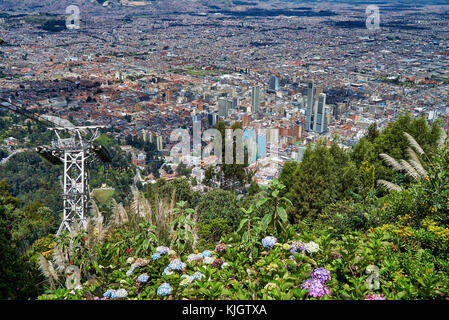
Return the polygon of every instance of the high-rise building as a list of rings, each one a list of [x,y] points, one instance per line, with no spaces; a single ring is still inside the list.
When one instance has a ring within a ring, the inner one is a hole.
[[[318,133],[323,133],[325,130],[325,123],[327,123],[327,120],[325,114],[325,106],[326,96],[324,93],[320,93],[318,98],[317,107],[315,111],[314,122],[314,131]]]
[[[227,115],[227,104],[225,99],[219,99],[218,102],[218,115],[221,117],[225,118]]]
[[[258,86],[254,86],[253,88],[252,86],[251,97],[251,112],[253,113],[257,113],[259,112],[260,98],[260,87]]]
[[[308,131],[313,131],[313,127],[314,99],[314,85],[313,81],[308,83],[307,96],[306,117],[306,125],[305,130]]]
[[[157,150],[159,151],[163,150],[163,137],[161,136],[157,136]]]
[[[278,91],[279,89],[279,78],[275,76],[270,76],[269,83],[269,89],[273,91]]]

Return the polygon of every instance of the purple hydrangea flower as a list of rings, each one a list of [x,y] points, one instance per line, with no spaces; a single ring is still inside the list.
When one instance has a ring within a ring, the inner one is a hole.
[[[156,249],[157,253],[159,253],[161,255],[167,254],[168,253],[170,249],[168,247],[162,246],[158,246]]]
[[[308,279],[301,284],[301,289],[308,289],[308,295],[313,297],[320,298],[326,294],[330,297],[330,292],[323,282],[318,279]]]
[[[368,294],[365,298],[365,300],[385,300],[385,298],[383,294],[377,294],[373,293],[375,294]]]
[[[303,242],[299,241],[294,241],[291,246],[290,253],[294,254],[298,254],[301,250],[301,252],[305,252],[305,246]]]
[[[324,268],[318,268],[314,270],[312,274],[312,279],[317,279],[324,283],[325,282],[331,279],[330,271]]]

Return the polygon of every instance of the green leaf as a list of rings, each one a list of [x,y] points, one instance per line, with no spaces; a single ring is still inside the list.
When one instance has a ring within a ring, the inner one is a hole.
[[[256,206],[259,208],[260,207],[267,202],[269,198],[262,198],[264,199],[260,199],[257,203]]]
[[[261,225],[263,229],[266,229],[271,222],[272,220],[272,215],[269,213],[267,213],[263,218],[261,222]]]
[[[238,228],[237,231],[238,232],[242,229],[245,224],[247,223],[248,219],[244,218],[246,219],[242,219]]]
[[[278,207],[277,210],[279,216],[282,220],[283,222],[287,222],[288,219],[287,214],[284,208],[282,207]]]

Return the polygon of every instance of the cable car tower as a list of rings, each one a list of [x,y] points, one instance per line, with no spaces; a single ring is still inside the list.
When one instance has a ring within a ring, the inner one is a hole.
[[[93,142],[99,137],[98,129],[105,126],[75,126],[68,121],[65,122],[56,117],[48,116],[39,116],[2,98],[0,98],[4,102],[0,105],[12,111],[27,117],[43,125],[48,129],[54,131],[58,139],[51,142],[51,146],[40,146],[36,148],[37,153],[52,164],[64,166],[63,177],[63,220],[57,232],[59,235],[64,229],[70,232],[74,223],[77,223],[83,230],[86,226],[90,197],[88,182],[87,168],[89,163],[97,158],[104,162],[112,161],[106,148]],[[61,138],[68,133],[70,138]]]

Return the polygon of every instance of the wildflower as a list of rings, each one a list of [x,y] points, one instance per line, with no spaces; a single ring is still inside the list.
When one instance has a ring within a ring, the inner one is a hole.
[[[202,256],[205,257],[211,257],[211,251],[207,250],[205,250],[202,252]]]
[[[312,279],[317,279],[324,283],[325,282],[331,279],[330,271],[324,268],[317,268],[313,271],[312,275]]]
[[[223,263],[223,260],[219,258],[218,258],[214,259],[214,260],[212,264],[212,266],[216,267],[220,267]]]
[[[192,279],[195,280],[200,280],[204,277],[206,276],[202,273],[200,272],[196,272],[192,275]]]
[[[310,253],[315,253],[319,251],[319,245],[316,243],[312,241],[311,241],[305,244],[305,250]]]
[[[262,245],[266,248],[273,248],[277,241],[278,240],[274,237],[272,236],[268,236],[263,239],[262,240]]]
[[[154,253],[152,256],[152,260],[155,261],[161,258],[161,255],[158,253]]]
[[[211,257],[206,257],[205,259],[204,257],[203,263],[207,264],[211,264],[213,263],[215,259]]]
[[[149,276],[145,273],[141,275],[137,278],[137,280],[138,282],[143,283],[147,282],[149,278]]]
[[[130,253],[132,252],[130,248],[126,248],[128,249],[126,250],[129,254]]]
[[[160,285],[157,290],[157,294],[160,296],[165,296],[170,294],[172,290],[171,286],[167,283],[164,283]]]
[[[124,289],[120,289],[116,291],[116,298],[126,298],[128,296],[128,292]]]
[[[180,286],[186,286],[191,283],[192,283],[193,279],[191,276],[187,275],[184,275],[180,277],[184,279],[180,282]]]
[[[385,300],[385,298],[383,294],[377,294],[373,293],[375,294],[368,294],[365,298],[364,300]]]
[[[225,269],[224,268],[229,266],[229,263],[228,262],[224,262],[221,266],[221,269]]]
[[[126,260],[127,264],[131,264],[135,261],[134,257],[130,257]]]
[[[162,246],[158,246],[156,249],[157,253],[159,253],[161,255],[167,254],[170,250],[168,247]]]
[[[226,252],[227,248],[226,244],[221,243],[217,245],[215,249],[215,251],[221,253]]]
[[[327,288],[323,282],[318,279],[308,279],[301,284],[301,289],[308,289],[308,295],[311,296],[320,298],[326,294],[330,297],[330,293],[328,288]]]
[[[277,287],[278,286],[274,283],[269,283],[263,288],[270,291],[276,289]]]
[[[339,253],[335,253],[334,255],[333,253],[333,258],[336,259],[340,259],[342,257]]]

